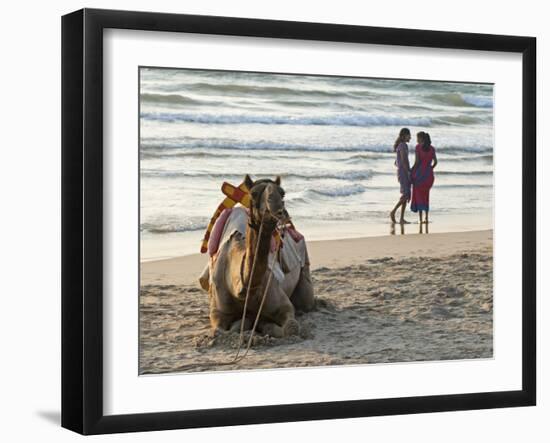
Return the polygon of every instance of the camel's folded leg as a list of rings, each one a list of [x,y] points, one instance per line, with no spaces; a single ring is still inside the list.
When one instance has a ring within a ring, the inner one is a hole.
[[[207,264],[201,274],[199,278],[199,282],[201,287],[206,291],[210,290],[209,289],[209,283],[210,275],[209,264]]]
[[[299,325],[295,318],[295,309],[285,292],[278,288],[274,288],[269,294],[266,300],[262,314],[262,333],[277,337],[287,337],[295,335],[299,335],[300,329]]]
[[[315,301],[312,281],[311,279],[309,263],[302,268],[299,280],[292,294],[291,299],[292,303],[297,311],[308,312],[314,309],[315,305]]]
[[[226,331],[230,330],[231,325],[235,322],[235,315],[230,313],[225,313],[216,308],[213,304],[211,304],[209,316],[210,320],[211,328],[212,335],[216,335],[220,331]]]
[[[279,338],[283,338],[285,334],[282,327],[271,321],[261,320],[258,324],[258,332],[264,335],[268,335],[272,337]]]
[[[284,326],[279,326],[277,323],[265,320],[261,320],[258,325],[258,331],[262,334],[271,336],[277,338],[281,338],[293,336],[296,336],[300,334],[300,327],[298,322],[293,318],[288,318],[283,325]]]
[[[240,314],[235,310],[235,306],[231,302],[231,297],[225,290],[219,291],[216,285],[212,284],[209,289],[209,317],[213,336],[220,331],[228,331],[234,322],[240,318]]]
[[[241,319],[234,321],[230,328],[230,331],[235,332],[240,332],[241,328],[242,321],[242,317]],[[253,324],[252,320],[249,318],[245,318],[244,324],[244,328],[242,328],[246,331],[250,330],[252,328]]]

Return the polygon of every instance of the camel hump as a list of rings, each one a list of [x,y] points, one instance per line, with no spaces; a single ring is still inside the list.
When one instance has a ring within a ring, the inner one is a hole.
[[[226,208],[217,220],[212,231],[208,244],[208,251],[210,256],[214,256],[220,248],[231,236],[235,232],[240,232],[244,237],[246,230],[248,215],[247,210],[242,207]]]

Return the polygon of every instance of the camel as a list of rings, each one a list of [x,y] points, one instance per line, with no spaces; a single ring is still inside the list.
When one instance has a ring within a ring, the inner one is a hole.
[[[272,237],[275,231],[279,230],[290,221],[284,202],[284,193],[279,175],[275,180],[265,179],[254,181],[246,174],[245,183],[250,192],[251,203],[249,211],[242,207],[234,208],[226,222],[220,247],[216,255],[210,259],[209,265],[199,280],[203,288],[208,291],[210,304],[210,320],[213,336],[222,331],[240,331],[246,295],[250,287],[244,326],[245,330],[251,329],[259,309],[266,285],[269,284],[257,327],[260,333],[278,338],[299,335],[299,325],[295,317],[296,311],[307,312],[313,310],[315,303],[306,244],[302,237],[298,242],[283,232],[281,238],[282,247],[272,251]],[[278,255],[273,260],[273,253]],[[274,275],[269,279],[271,271]]]

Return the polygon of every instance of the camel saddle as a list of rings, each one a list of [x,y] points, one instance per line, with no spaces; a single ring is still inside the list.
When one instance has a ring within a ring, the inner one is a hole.
[[[292,227],[286,227],[281,236],[280,246],[277,251],[277,242],[272,236],[271,245],[271,252],[267,263],[271,263],[272,254],[279,254],[278,260],[275,260],[273,271],[275,277],[280,281],[284,280],[284,275],[298,267],[302,268],[306,264],[308,264],[308,260],[304,237]],[[208,242],[208,250],[211,260],[215,260],[218,251],[224,243],[228,241],[232,236],[238,233],[244,237],[246,233],[246,229],[248,222],[248,209],[240,206],[224,209],[216,221]]]

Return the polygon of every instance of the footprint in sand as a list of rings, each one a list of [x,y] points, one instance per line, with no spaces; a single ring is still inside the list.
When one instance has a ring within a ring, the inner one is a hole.
[[[436,306],[431,309],[431,312],[432,316],[436,317],[445,318],[449,318],[451,317],[451,313],[447,309],[443,307]]]

